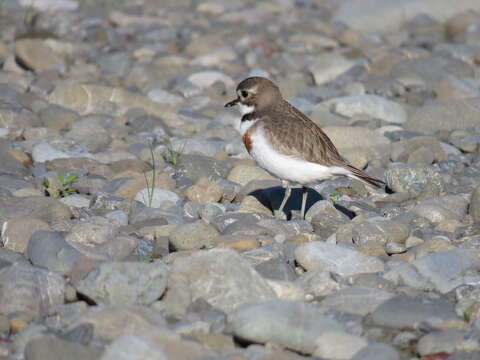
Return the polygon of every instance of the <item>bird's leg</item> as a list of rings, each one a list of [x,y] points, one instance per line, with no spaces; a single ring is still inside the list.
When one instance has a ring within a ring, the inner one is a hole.
[[[290,198],[291,190],[290,185],[288,181],[282,180],[282,185],[285,189],[284,197],[277,212],[276,217],[283,217],[283,210],[285,205],[288,200],[289,196]]]
[[[305,219],[306,202],[307,200],[308,192],[308,188],[304,186],[302,186],[302,196],[301,213],[301,219]]]

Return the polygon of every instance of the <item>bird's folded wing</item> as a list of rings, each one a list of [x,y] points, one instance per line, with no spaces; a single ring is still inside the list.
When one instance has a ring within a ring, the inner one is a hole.
[[[327,135],[312,121],[293,106],[290,106],[280,112],[276,111],[262,116],[261,120],[267,136],[274,149],[281,153],[311,162],[326,166],[344,166],[348,164],[341,156]]]

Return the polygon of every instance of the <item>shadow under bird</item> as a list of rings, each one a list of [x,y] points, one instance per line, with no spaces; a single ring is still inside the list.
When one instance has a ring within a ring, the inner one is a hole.
[[[246,149],[259,166],[280,179],[285,189],[284,197],[276,214],[281,216],[285,205],[291,193],[290,182],[302,184],[302,196],[301,215],[304,219],[309,184],[310,185],[339,176],[345,176],[357,179],[376,187],[384,187],[384,182],[351,165],[340,154],[332,142],[320,127],[299,110],[284,100],[278,87],[269,79],[262,77],[250,77],[239,83],[236,90],[237,98],[227,103],[225,107],[239,106],[242,113],[240,130]]]

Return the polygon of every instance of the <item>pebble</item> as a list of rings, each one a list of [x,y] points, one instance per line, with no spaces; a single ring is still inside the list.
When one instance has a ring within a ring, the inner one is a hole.
[[[443,331],[432,333],[422,336],[419,340],[417,344],[417,351],[422,357],[429,354],[442,353],[453,353],[459,345],[463,342],[465,338],[465,334],[463,332],[456,330],[447,330]]]
[[[346,59],[346,58],[339,54],[332,53],[330,54],[326,54],[316,57],[315,61],[310,65],[309,70],[313,75],[316,84],[319,85],[330,82],[339,76],[351,69],[355,65],[354,61]]]
[[[206,223],[202,219],[186,225],[180,225],[169,234],[170,243],[178,250],[188,250],[212,247],[216,242],[219,235],[218,231],[212,226]]]
[[[155,360],[167,360],[168,358],[161,346],[150,340],[143,337],[131,335],[126,335],[116,339],[110,344],[102,355],[101,360],[115,360],[123,357],[134,360],[140,360],[144,359]]]
[[[413,113],[405,124],[405,130],[421,132],[425,134],[432,134],[438,131],[443,130],[450,131],[458,129],[467,129],[477,124],[476,109],[480,100],[480,96],[472,98],[431,103],[419,108]],[[454,116],[456,120],[454,125],[450,120]]]
[[[352,286],[340,290],[324,298],[321,302],[321,306],[332,307],[340,311],[364,316],[370,313],[383,303],[394,296],[394,294],[384,290],[361,286]]]
[[[173,281],[169,291],[166,295],[165,301],[170,312],[177,314],[183,314],[191,302],[199,298],[205,299],[212,305],[226,312],[230,312],[239,306],[254,300],[266,301],[276,298],[274,291],[249,263],[234,251],[229,249],[213,249],[207,251],[196,253],[183,258],[179,258],[174,262],[169,278]]]
[[[398,295],[386,301],[374,310],[372,314],[372,320],[375,325],[398,329],[405,328],[415,329],[420,324],[424,322],[433,326],[438,326],[452,322],[459,321],[451,304],[444,299],[429,299],[415,298],[404,295]]]
[[[28,68],[37,72],[54,69],[61,72],[65,71],[66,65],[65,60],[59,56],[40,39],[35,39],[23,38],[15,42],[15,53],[19,60]]]
[[[59,304],[63,304],[65,283],[63,277],[57,273],[51,272],[40,268],[18,264],[14,264],[0,269],[0,280],[3,285],[0,291],[0,299],[3,305],[0,310],[1,314],[9,316],[21,316],[24,321],[41,319],[47,315],[52,307]]]
[[[243,186],[247,185],[250,181],[265,180],[274,180],[275,178],[267,172],[261,168],[256,166],[242,165],[237,165],[232,169],[228,175],[227,179]]]
[[[471,196],[470,202],[469,213],[472,217],[475,223],[480,223],[480,186],[477,186]]]
[[[390,345],[383,343],[370,343],[369,345],[363,348],[352,357],[351,360],[361,360],[365,359],[378,360],[400,360],[400,355],[395,348]]]
[[[40,163],[57,159],[61,159],[79,157],[84,157],[88,158],[93,156],[86,152],[67,152],[57,149],[45,141],[41,141],[41,142],[34,146],[32,153],[32,159],[36,162]]]
[[[404,224],[390,220],[382,219],[382,220],[360,221],[353,228],[352,234],[354,243],[361,245],[365,244],[369,242],[374,242],[382,244],[393,243],[404,243],[409,235],[410,231],[409,227]]]
[[[341,286],[338,282],[334,280],[330,272],[326,270],[320,269],[314,269],[308,271],[304,273],[298,278],[296,282],[303,288],[305,293],[319,298],[324,297],[333,293],[339,290]]]
[[[466,214],[467,210],[468,202],[463,196],[455,195],[447,195],[442,197],[422,201],[414,207],[413,211],[415,215],[423,217],[434,223],[439,223],[446,220],[462,220]]]
[[[354,148],[357,150],[362,147],[372,147],[378,145],[387,145],[391,142],[386,137],[367,128],[348,126],[341,127],[337,126],[327,126],[323,128],[324,131],[334,143],[339,150]]]
[[[335,113],[349,118],[360,115],[368,116],[371,118],[380,119],[392,124],[401,124],[407,121],[407,113],[401,105],[377,95],[355,95],[328,100],[325,105],[330,107]]]
[[[180,200],[180,197],[175,193],[169,190],[162,189],[158,188],[145,188],[137,193],[134,199],[148,206],[154,208],[159,208],[166,209],[177,204]]]
[[[333,272],[343,276],[347,276],[364,273],[369,273],[382,272],[384,269],[384,263],[376,257],[365,255],[355,250],[331,244],[317,241],[299,245],[295,251],[295,258],[306,270],[317,269],[321,269]]]
[[[28,243],[25,253],[26,256],[34,265],[44,267],[52,271],[66,274],[70,273],[74,263],[81,255],[80,251],[79,251],[69,244],[59,232],[43,230],[39,230],[32,234],[30,241]]]
[[[100,264],[89,272],[87,276],[77,284],[77,291],[82,294],[93,300],[98,304],[127,305],[149,305],[161,297],[166,288],[167,278],[167,267],[163,264],[159,262],[148,263],[122,262],[114,262]]]
[[[25,349],[25,359],[38,360],[46,358],[58,359],[70,357],[73,360],[78,360],[82,359],[89,360],[95,360],[100,359],[102,352],[100,349],[86,346],[74,342],[66,341],[56,337],[47,335],[35,338],[29,341]]]
[[[415,190],[420,191],[428,186],[436,197],[444,190],[444,182],[440,173],[431,167],[418,164],[397,164],[391,166],[387,171],[385,175],[387,186],[395,192],[407,192]]]
[[[217,202],[221,200],[222,196],[222,190],[219,185],[211,181],[206,178],[201,178],[193,185],[189,187],[186,191],[186,196],[188,200],[201,203],[213,202]]]
[[[49,225],[44,221],[35,218],[25,217],[18,217],[5,222],[2,229],[1,240],[5,248],[18,252],[23,253],[27,248],[28,243],[35,232],[39,230],[49,230]]]
[[[351,335],[344,332],[333,332],[326,332],[320,335],[315,341],[317,346],[313,355],[334,360],[348,360],[360,350],[368,344],[367,340],[359,336]]]
[[[266,302],[253,304],[247,304],[240,307],[228,316],[228,322],[232,328],[234,335],[242,339],[262,343],[273,342],[294,350],[309,354],[312,354],[318,346],[316,342],[319,336],[325,333],[337,331],[342,331],[342,325],[325,314],[325,309],[317,308],[312,305],[298,302],[291,302],[280,300],[275,300]],[[303,334],[300,336],[292,336],[292,333]]]
[[[470,281],[476,281],[477,275],[464,275],[471,272],[475,273],[480,266],[480,262],[477,257],[476,253],[472,253],[470,250],[462,249],[452,249],[450,250],[437,252],[428,254],[416,259],[412,263],[418,272],[432,283],[439,292],[445,294],[452,290],[458,286]]]

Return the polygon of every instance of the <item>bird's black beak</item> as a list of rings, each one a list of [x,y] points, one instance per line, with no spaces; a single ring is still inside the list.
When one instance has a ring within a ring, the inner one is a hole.
[[[238,98],[235,99],[229,102],[224,105],[226,107],[231,107],[237,105],[237,103],[241,100]]]

